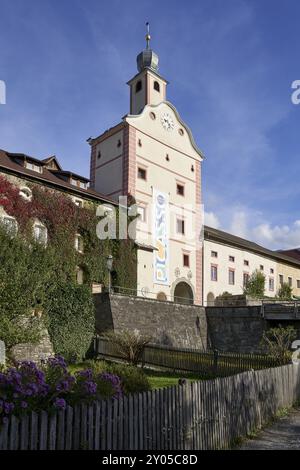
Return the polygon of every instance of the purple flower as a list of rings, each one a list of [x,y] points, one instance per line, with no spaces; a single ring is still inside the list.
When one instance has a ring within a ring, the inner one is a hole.
[[[120,378],[116,375],[111,373],[105,372],[104,372],[99,375],[100,379],[104,380],[111,383],[112,386],[114,391],[113,398],[118,398],[122,396],[122,391],[121,382]]]
[[[85,378],[91,380],[93,377],[93,373],[92,369],[84,369],[86,370],[82,370],[78,372],[77,371],[77,375],[82,378]]]
[[[64,370],[65,370],[67,369],[67,365],[63,357],[59,356],[57,356],[55,357],[49,358],[47,362],[47,365],[54,368],[57,367],[61,368]]]
[[[95,382],[91,381],[86,381],[84,384],[85,391],[89,394],[92,395],[96,394],[97,388],[97,384]]]
[[[23,401],[22,400],[20,404],[21,408],[23,408],[24,409],[28,407],[28,406],[27,402]]]
[[[13,403],[7,402],[5,402],[3,408],[5,414],[9,414],[13,411],[14,407],[15,407]]]
[[[66,407],[66,401],[62,398],[56,398],[54,402],[54,407],[58,409],[65,409]]]

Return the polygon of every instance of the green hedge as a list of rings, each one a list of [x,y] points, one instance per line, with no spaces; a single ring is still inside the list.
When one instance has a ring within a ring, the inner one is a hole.
[[[86,285],[78,286],[71,284],[64,284],[66,285],[56,287],[48,301],[46,308],[49,316],[49,333],[52,340],[55,352],[61,355],[69,361],[75,361],[80,360],[84,357],[90,346],[94,333],[94,307],[90,291]]]

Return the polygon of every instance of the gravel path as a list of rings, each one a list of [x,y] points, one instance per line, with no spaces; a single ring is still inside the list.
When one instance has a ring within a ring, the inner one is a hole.
[[[239,449],[242,450],[300,450],[300,408],[298,408],[287,416],[279,419],[274,425],[264,430],[253,440],[246,441]]]

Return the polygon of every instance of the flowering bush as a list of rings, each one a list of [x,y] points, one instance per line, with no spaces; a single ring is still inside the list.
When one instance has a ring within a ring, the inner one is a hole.
[[[73,405],[83,402],[90,402],[101,399],[112,398],[117,399],[122,396],[122,390],[120,378],[116,375],[108,372],[102,372],[96,375],[91,369],[81,370],[72,375],[68,371],[66,361],[60,356],[50,359],[40,368],[33,362],[25,361],[0,373],[0,422],[6,419],[12,414],[19,416],[26,411],[52,410],[58,410],[65,409],[67,405]]]

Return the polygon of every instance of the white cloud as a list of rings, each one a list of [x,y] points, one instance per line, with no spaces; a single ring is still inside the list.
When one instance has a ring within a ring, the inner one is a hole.
[[[240,210],[241,211],[234,212],[230,228],[230,232],[238,236],[242,237],[246,237],[248,232],[247,227],[247,215],[244,211]]]
[[[225,208],[217,214],[214,212],[209,212],[205,213],[205,223],[216,228],[220,228],[225,231],[257,243],[267,248],[275,250],[280,249],[286,249],[300,247],[300,218],[288,224],[278,225],[265,220],[264,215],[260,212],[254,211],[250,208],[244,207]],[[215,220],[215,226],[213,224]]]
[[[273,226],[268,223],[260,224],[252,229],[253,235],[258,243],[265,244],[269,247],[276,249],[284,249],[295,248],[300,247],[300,221],[297,220],[290,225],[277,225]]]
[[[220,222],[217,216],[212,212],[205,212],[204,215],[204,221],[205,225],[206,225],[213,228],[219,228],[220,224]]]

